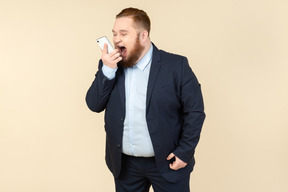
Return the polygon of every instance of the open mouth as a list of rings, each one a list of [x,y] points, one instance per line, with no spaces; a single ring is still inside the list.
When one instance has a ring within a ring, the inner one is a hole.
[[[122,46],[118,46],[119,51],[120,49],[121,56],[124,56],[125,58],[127,51],[126,47]]]

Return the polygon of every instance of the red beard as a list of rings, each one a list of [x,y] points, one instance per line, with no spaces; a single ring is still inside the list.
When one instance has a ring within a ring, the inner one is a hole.
[[[135,41],[135,44],[133,50],[131,50],[130,54],[131,55],[126,58],[124,58],[119,62],[118,63],[119,65],[125,68],[129,68],[132,67],[137,64],[137,62],[139,59],[144,49],[144,45],[143,47],[140,43],[139,36],[138,36]]]

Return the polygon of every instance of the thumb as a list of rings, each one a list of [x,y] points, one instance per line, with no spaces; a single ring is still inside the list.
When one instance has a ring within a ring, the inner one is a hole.
[[[174,153],[170,153],[168,157],[167,156],[167,160],[169,160],[173,158],[174,157],[175,157]]]

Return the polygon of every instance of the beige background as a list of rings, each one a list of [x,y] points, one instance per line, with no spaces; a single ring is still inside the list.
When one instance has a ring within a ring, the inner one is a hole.
[[[114,16],[125,7],[133,6],[146,10],[152,21],[151,39],[158,47],[167,51],[187,56],[193,69],[202,85],[207,116],[196,155],[197,163],[194,171],[191,176],[191,192],[248,192],[252,191],[271,192],[288,192],[288,119],[288,0],[200,0],[173,1],[169,0],[118,1],[68,0],[11,0],[7,1],[1,0],[0,7],[0,131],[0,192],[77,192],[114,191],[113,179],[104,162],[104,144],[103,113],[97,114],[88,110],[85,103],[85,93],[94,79],[101,50],[96,45],[95,38],[106,35],[112,40],[111,30],[114,22]]]

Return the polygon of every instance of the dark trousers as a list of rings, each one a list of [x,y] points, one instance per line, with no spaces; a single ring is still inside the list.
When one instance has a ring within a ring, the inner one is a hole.
[[[189,192],[189,184],[190,176],[176,183],[171,183],[165,180],[158,171],[154,157],[134,157],[123,155],[122,166],[121,173],[119,178],[115,178],[115,182],[116,192],[149,192],[149,189],[152,185],[154,192]]]

